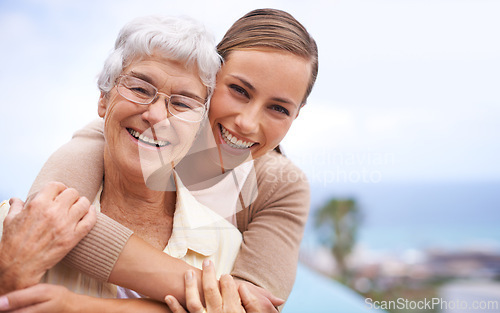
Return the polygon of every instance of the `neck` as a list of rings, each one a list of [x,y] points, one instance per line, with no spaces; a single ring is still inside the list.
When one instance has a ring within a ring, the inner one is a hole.
[[[145,185],[142,175],[138,177],[117,169],[115,164],[105,154],[104,162],[105,174],[103,189],[101,196],[101,211],[105,214],[127,227],[131,229],[140,237],[155,246],[162,249],[166,244],[171,233],[173,217],[175,209],[176,195],[175,191],[162,191],[152,190]]]
[[[205,186],[199,188],[207,188],[219,181],[217,178],[222,178],[222,175],[229,170],[223,169],[220,164],[220,157],[217,144],[216,143],[212,131],[208,122],[206,122],[201,125],[199,133],[192,145],[190,150],[176,166],[176,170],[186,187],[189,188],[195,185],[200,186],[205,184],[199,184],[212,180],[212,182]]]
[[[194,153],[184,157],[180,163],[176,165],[176,170],[185,185],[190,190],[193,185],[197,185],[198,188],[207,188],[216,183],[226,175],[222,175],[229,171],[228,169],[222,169],[221,165],[210,160],[218,153],[217,148],[211,148],[209,149]],[[208,185],[200,184],[206,181]]]

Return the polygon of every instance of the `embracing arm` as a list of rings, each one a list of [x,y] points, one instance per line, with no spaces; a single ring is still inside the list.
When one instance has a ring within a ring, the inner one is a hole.
[[[310,202],[310,196],[309,185],[303,172],[289,160],[273,151],[255,161],[258,190],[258,197],[247,209],[237,213],[238,227],[243,234],[243,242],[231,274],[235,277],[248,281],[269,291],[275,296],[285,299],[289,296],[295,280],[300,245],[308,215]]]
[[[309,199],[307,183],[299,188],[291,189],[285,194],[277,192],[289,187],[278,184],[258,186],[261,194],[251,208],[252,212],[242,219],[238,216],[238,223],[243,233],[245,242],[235,264],[233,275],[241,279],[262,287],[279,296],[289,294],[294,280],[299,246],[306,218]],[[183,302],[184,297],[182,275],[190,266],[185,263],[156,250],[133,235],[125,227],[99,213],[97,225],[75,248],[65,260],[69,265],[103,281],[108,281],[160,300],[167,294],[173,295]],[[63,180],[70,186],[82,189],[84,194],[93,199],[102,181],[103,166],[102,155],[104,140],[102,133],[102,122],[99,121],[76,133],[73,139],[54,154],[44,167],[31,190],[33,193],[48,180]],[[259,184],[267,183],[272,178],[259,174]],[[277,251],[281,251],[284,256],[277,261],[270,258]],[[103,242],[113,248],[102,247],[96,251]],[[270,242],[277,242],[271,247],[266,245]],[[195,272],[198,278],[202,273],[198,270]],[[281,225],[283,217],[287,223]],[[267,174],[267,169],[259,171]],[[150,271],[145,274],[144,267]],[[112,223],[112,227],[104,223]],[[260,164],[266,164],[264,159]],[[274,171],[280,171],[279,166]]]
[[[106,299],[87,296],[74,293],[62,286],[45,284],[40,284],[28,288],[19,290],[6,294],[0,298],[0,312],[39,312],[56,313],[54,312],[74,313],[91,312],[124,313],[128,312],[133,313],[139,312],[156,313],[167,313],[171,312],[165,304],[153,300],[143,299]]]

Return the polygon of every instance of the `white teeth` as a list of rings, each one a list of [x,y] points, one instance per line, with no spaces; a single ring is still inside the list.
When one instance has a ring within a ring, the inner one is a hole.
[[[159,147],[163,147],[169,144],[169,142],[168,141],[156,140],[152,138],[145,136],[134,130],[127,128],[128,131],[132,136],[141,141],[148,144]]]
[[[237,138],[231,134],[221,125],[220,126],[222,137],[226,143],[230,146],[234,148],[245,149],[250,147],[254,145],[256,143],[252,142],[247,142]]]

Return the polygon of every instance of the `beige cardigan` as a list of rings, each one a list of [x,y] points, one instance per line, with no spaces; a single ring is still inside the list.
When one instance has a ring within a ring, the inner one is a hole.
[[[241,193],[253,193],[257,185],[258,193],[256,200],[250,205],[237,213],[237,227],[243,235],[243,242],[231,275],[246,280],[271,292],[278,297],[286,299],[290,293],[294,283],[298,260],[299,248],[308,214],[310,201],[309,186],[302,171],[289,160],[276,152],[272,151],[254,161],[256,178],[246,180]],[[60,181],[68,186],[76,188],[83,195],[90,199],[94,198],[102,181],[104,138],[102,132],[103,123],[98,121],[75,133],[72,140],[62,147],[51,156],[42,169],[31,189],[30,194],[38,191],[48,181]],[[85,273],[104,281],[106,281],[123,247],[132,233],[130,230],[104,215],[99,213],[98,222],[94,228],[65,259],[65,262]]]

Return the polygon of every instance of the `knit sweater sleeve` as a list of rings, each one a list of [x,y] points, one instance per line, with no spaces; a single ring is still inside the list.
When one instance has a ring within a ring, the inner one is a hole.
[[[274,152],[271,152],[255,161],[255,166],[257,174],[258,196],[247,210],[243,210],[237,214],[238,227],[243,233],[243,242],[232,272],[233,276],[249,281],[271,292],[282,299],[286,299],[290,293],[294,283],[297,267],[299,250],[309,210],[310,200],[309,184],[301,170],[284,157]]]
[[[41,171],[35,180],[29,192],[30,196],[38,191],[47,183],[51,181],[58,181],[79,191],[80,195],[85,196],[92,201],[95,197],[102,183],[104,169],[103,154],[104,148],[103,121],[99,119],[91,123],[84,128],[76,132],[71,140],[56,151],[43,166]],[[113,267],[127,241],[133,232],[129,229],[101,213],[98,213],[97,223],[87,236],[62,260],[68,265],[82,272],[102,281],[107,281]]]

